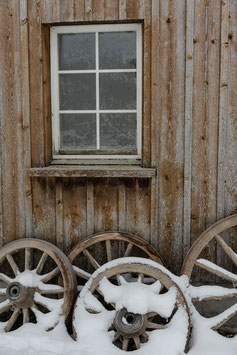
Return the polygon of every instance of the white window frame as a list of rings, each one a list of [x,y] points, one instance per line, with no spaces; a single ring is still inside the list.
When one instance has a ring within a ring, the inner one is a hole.
[[[50,30],[50,44],[51,66],[51,95],[52,117],[52,137],[53,159],[82,160],[116,159],[137,160],[141,160],[142,140],[142,35],[141,24],[130,23],[130,24],[79,25],[59,26],[52,26]],[[59,153],[60,139],[59,114],[66,112],[59,109],[59,73],[96,73],[96,110],[78,110],[72,111],[66,110],[67,113],[96,113],[97,148],[98,149],[100,136],[99,125],[99,113],[107,112],[108,113],[115,113],[130,112],[137,113],[137,155],[115,155],[117,154],[105,155],[100,154],[94,155],[91,154],[83,155],[79,153],[74,155]],[[134,72],[137,74],[136,103],[137,110],[99,110],[99,73],[117,72]],[[103,70],[99,69],[98,32],[115,32],[119,31],[136,31],[136,69],[113,69]],[[58,34],[71,33],[87,33],[92,32],[96,33],[96,69],[92,70],[73,70],[59,71],[58,64]]]

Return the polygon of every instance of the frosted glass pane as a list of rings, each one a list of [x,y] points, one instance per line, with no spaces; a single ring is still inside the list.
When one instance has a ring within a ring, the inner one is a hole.
[[[111,32],[99,33],[99,65],[100,69],[136,69],[136,32],[129,31],[131,32]]]
[[[100,96],[100,109],[136,109],[136,73],[102,73],[99,78],[100,86],[99,84],[100,90],[99,94]]]
[[[90,74],[60,74],[59,77],[60,104],[60,110],[91,110],[96,109],[96,87],[95,82],[96,78],[94,73]]]
[[[136,113],[107,113],[105,114],[100,114],[100,135],[101,149],[110,149],[127,150],[131,150],[136,149],[137,135],[137,126]]]
[[[95,33],[81,33],[79,34],[62,34],[58,35],[59,59],[59,70],[76,70],[95,69]]]
[[[96,149],[96,114],[60,114],[60,149],[63,150],[92,149]]]

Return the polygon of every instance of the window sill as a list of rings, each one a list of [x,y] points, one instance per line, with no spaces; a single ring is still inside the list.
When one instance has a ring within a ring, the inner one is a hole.
[[[66,177],[89,177],[94,178],[109,177],[122,178],[120,177],[129,178],[151,178],[156,176],[156,169],[152,168],[133,167],[123,166],[66,166],[47,166],[49,167],[29,168],[29,176],[32,177]]]

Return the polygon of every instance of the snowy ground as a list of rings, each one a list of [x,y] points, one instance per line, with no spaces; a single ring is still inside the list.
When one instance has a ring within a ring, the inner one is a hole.
[[[0,331],[0,355],[103,355],[121,355],[127,353],[112,344],[114,331],[109,330],[114,318],[116,311],[107,310],[90,291],[90,280],[84,288],[76,304],[75,313],[74,328],[77,334],[77,341],[73,340],[68,334],[62,317],[54,329],[46,332],[43,323],[35,324],[27,323],[17,330],[7,333]],[[187,314],[183,306],[179,308],[165,329],[158,329],[148,332],[149,338],[148,342],[141,345],[141,348],[132,352],[137,355],[237,355],[237,336],[232,338],[225,338],[211,329],[216,319],[207,319],[200,316],[190,301],[190,297],[199,291],[199,296],[205,297],[211,293],[220,294],[227,291],[217,287],[212,288],[204,287],[196,289],[188,285],[187,278],[174,276],[161,266],[159,266],[160,270],[167,273],[179,286],[185,294],[191,313],[192,334],[189,344],[189,351],[184,351],[188,331]],[[160,286],[159,280],[152,285],[145,285],[140,282],[128,283],[124,278],[120,286],[115,286],[105,278],[100,281],[100,288],[107,303],[114,303],[117,311],[125,308],[131,312],[143,314],[150,312],[156,312],[166,318],[170,316],[174,307],[177,290],[171,287],[166,294],[159,294]],[[110,262],[95,272],[91,278],[95,278],[98,274],[113,266],[115,262]],[[98,313],[89,313],[86,309],[94,310]],[[150,265],[156,266],[153,262],[149,261]],[[136,259],[142,263],[142,259]]]

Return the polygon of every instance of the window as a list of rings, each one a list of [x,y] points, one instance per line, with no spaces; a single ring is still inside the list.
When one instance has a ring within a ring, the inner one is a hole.
[[[142,82],[141,75],[142,66],[141,39],[141,24],[112,24],[106,25],[57,26],[51,27],[51,83],[52,105],[53,159],[141,159]]]

